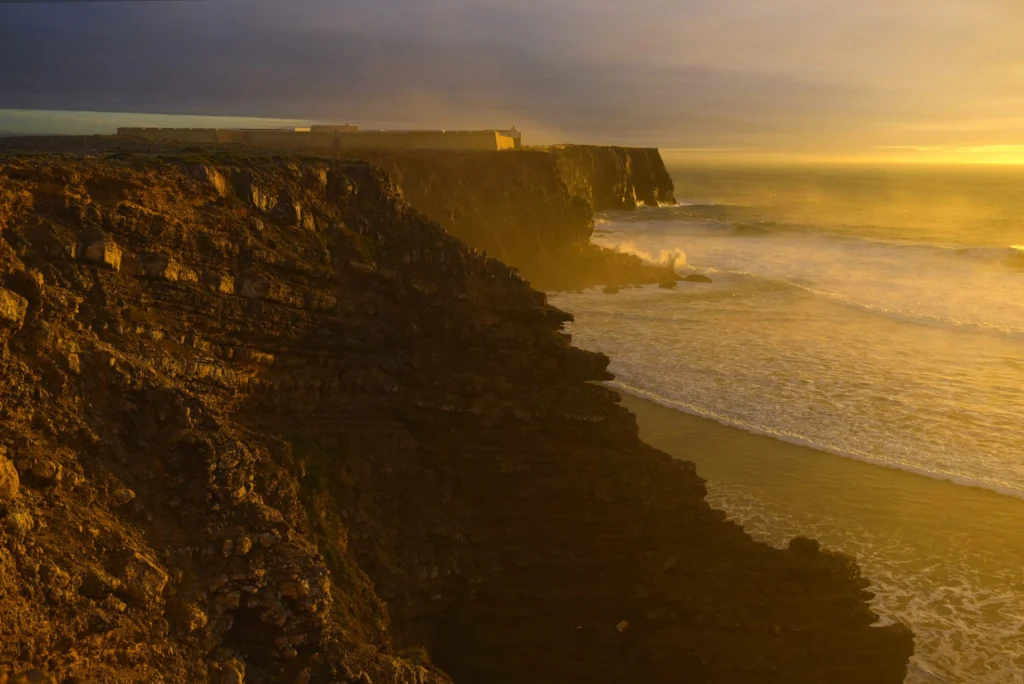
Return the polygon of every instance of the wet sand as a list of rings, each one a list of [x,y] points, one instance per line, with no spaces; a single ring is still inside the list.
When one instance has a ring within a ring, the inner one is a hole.
[[[917,636],[917,651],[908,683],[945,682],[960,684],[1024,684],[1024,500],[845,458],[730,427],[625,394],[622,403],[637,415],[642,439],[672,455],[695,462],[708,487],[710,503],[728,514],[756,538],[782,547],[797,534],[818,538],[824,546],[856,556],[876,595],[875,607],[884,621],[900,620],[912,626]]]

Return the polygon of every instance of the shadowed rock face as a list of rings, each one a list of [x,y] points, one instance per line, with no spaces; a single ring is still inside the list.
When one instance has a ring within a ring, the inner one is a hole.
[[[572,196],[584,198],[595,211],[634,209],[640,204],[651,206],[675,203],[674,185],[658,150],[654,148],[633,148],[575,145],[565,145],[544,148],[556,157],[559,174]]]
[[[612,284],[654,283],[672,276],[672,270],[643,262],[640,258],[591,245],[594,212],[610,209],[635,209],[638,203],[674,202],[672,182],[656,149],[571,146],[495,153],[346,150],[337,154],[367,160],[385,170],[398,186],[407,201],[467,244],[520,269],[526,279],[540,289],[573,289]]]
[[[863,581],[853,561],[802,541],[786,552],[756,543],[704,502],[704,485],[691,466],[640,443],[635,423],[612,391],[587,381],[608,379],[606,357],[573,348],[559,327],[567,319],[504,264],[470,250],[407,206],[385,173],[361,162],[161,149],[88,158],[8,154],[0,158],[0,284],[14,314],[0,321],[0,447],[6,493],[0,502],[0,662],[14,672],[38,668],[57,677],[102,682],[202,681],[291,682],[660,682],[902,683],[913,640],[903,627],[873,628]]]
[[[519,270],[525,279],[539,289],[554,290],[580,289],[600,285],[652,284],[676,277],[669,267],[649,264],[633,254],[625,254],[591,244],[594,211],[635,209],[639,203],[674,202],[672,182],[656,149],[585,146],[561,146],[502,152],[415,150],[396,151],[365,149],[323,150],[317,153],[334,158],[367,160],[386,171],[408,203],[470,246]],[[42,137],[5,141],[5,147],[31,150],[50,149],[66,152],[70,149],[144,151],[160,145],[131,138]],[[247,199],[261,210],[267,210],[275,198],[258,194]],[[189,147],[245,154],[246,148],[237,145]],[[166,143],[169,149],[182,143]]]

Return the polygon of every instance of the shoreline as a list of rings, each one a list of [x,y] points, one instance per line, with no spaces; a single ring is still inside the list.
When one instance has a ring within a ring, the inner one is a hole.
[[[749,432],[620,391],[622,405],[636,416],[641,439],[671,456],[693,462],[706,484],[708,503],[742,527],[753,539],[781,548],[797,535],[815,538],[826,548],[854,557],[871,584],[872,608],[880,617],[879,625],[898,621],[907,623],[915,633],[916,647],[906,684],[1018,682],[1024,663],[1024,648],[1018,620],[1024,609],[1024,575],[1019,562],[1024,556],[1024,501],[978,487],[969,487],[895,468],[888,468]]]
[[[828,467],[814,468],[818,473],[856,470],[858,475],[874,480],[896,478],[902,483],[912,483],[958,499],[977,497],[1012,508],[1024,506],[1023,500],[983,487],[962,485],[952,480],[929,476],[925,474],[848,457],[811,446],[787,441],[768,434],[757,433],[707,417],[672,408],[649,398],[635,395],[623,390],[616,382],[606,383],[621,393],[623,405],[637,416],[641,437],[644,441],[672,455],[695,463],[701,476],[713,483],[713,476],[721,474],[720,468],[727,468],[746,457],[755,456],[763,462],[781,455],[793,466],[807,459],[821,460]],[[692,453],[680,453],[677,440],[680,436],[705,438],[713,436],[719,448],[739,447],[742,451],[725,462],[715,461],[725,453],[708,448],[706,442],[700,443]],[[676,416],[676,425],[669,428],[652,428],[651,421]],[[839,482],[844,488],[848,482]]]
[[[865,454],[830,448],[812,443],[802,438],[749,425],[742,425],[710,412],[704,412],[697,408],[661,396],[618,380],[607,382],[608,386],[626,396],[651,403],[666,409],[711,422],[727,428],[838,458],[913,475],[934,481],[947,483],[959,487],[983,491],[1003,497],[1024,502],[1024,490],[990,483],[982,483],[955,475],[945,475],[907,464],[900,464],[877,459]]]

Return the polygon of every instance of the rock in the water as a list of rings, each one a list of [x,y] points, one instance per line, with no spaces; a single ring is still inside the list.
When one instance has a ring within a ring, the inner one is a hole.
[[[0,504],[14,500],[17,496],[20,483],[18,472],[11,461],[0,453]]]
[[[805,537],[796,537],[789,542],[789,549],[798,554],[806,556],[814,556],[818,554],[820,550],[820,544],[817,540],[813,540]]]
[[[700,274],[690,274],[681,279],[686,282],[697,283],[713,283],[712,279],[704,275]]]
[[[603,289],[603,294],[616,294],[620,292],[620,288],[617,286],[608,286]]]
[[[663,289],[675,289],[677,285],[677,282],[675,278],[664,278],[659,283],[659,287]]]

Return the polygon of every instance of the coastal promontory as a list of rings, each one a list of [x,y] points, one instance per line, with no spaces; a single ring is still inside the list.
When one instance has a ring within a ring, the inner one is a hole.
[[[902,625],[876,626],[866,581],[853,561],[801,538],[784,551],[758,543],[706,503],[704,483],[693,467],[640,442],[634,417],[600,381],[609,379],[607,357],[573,347],[561,325],[571,319],[526,282],[525,272],[556,279],[560,245],[585,246],[595,202],[557,154],[528,150],[480,155],[407,155],[401,164],[382,153],[368,162],[245,150],[141,145],[124,149],[0,151],[0,678],[30,671],[58,682],[517,683],[899,684],[905,675],[913,637]],[[521,242],[531,219],[559,232]],[[463,191],[455,216],[439,215]]]

